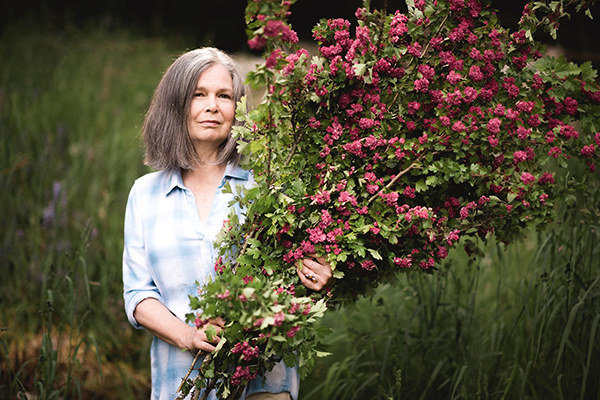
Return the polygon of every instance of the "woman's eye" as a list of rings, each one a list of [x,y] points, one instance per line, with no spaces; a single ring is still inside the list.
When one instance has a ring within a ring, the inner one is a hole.
[[[229,95],[227,94],[221,94],[220,97],[222,98],[229,99],[233,98]]]
[[[196,97],[203,97],[204,95],[204,93],[198,92],[193,95]]]

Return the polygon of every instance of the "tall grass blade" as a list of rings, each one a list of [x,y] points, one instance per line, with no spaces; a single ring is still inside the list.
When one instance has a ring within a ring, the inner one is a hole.
[[[561,341],[559,346],[559,350],[553,374],[555,374],[564,352],[565,344],[567,343],[574,322],[580,307],[585,306],[585,300],[588,296],[590,292],[596,285],[600,280],[600,274],[589,287],[586,291],[581,298],[583,299],[576,304],[571,310],[569,314],[569,318],[563,332]]]
[[[595,342],[595,337],[598,325],[600,318],[600,314],[597,314],[594,319],[591,326],[589,343],[588,348],[587,358],[582,379],[581,391],[580,395],[580,399],[583,400],[585,399],[586,387],[587,380],[590,369],[590,365],[591,359],[593,353]]]
[[[463,365],[453,386],[451,398],[452,400],[455,399],[455,394],[460,385],[460,384],[465,373],[468,367],[467,365]]]
[[[427,393],[433,384],[441,369],[444,364],[444,360],[438,362],[429,379],[419,399],[420,400],[426,399],[425,398],[427,394]]]

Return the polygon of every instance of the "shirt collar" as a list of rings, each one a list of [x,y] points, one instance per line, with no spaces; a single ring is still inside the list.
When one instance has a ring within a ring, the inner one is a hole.
[[[179,187],[181,189],[186,189],[185,185],[184,185],[180,168],[176,168],[168,171],[167,173],[170,175],[170,179],[166,178],[165,183],[164,192],[167,196],[175,187]],[[228,178],[243,180],[249,180],[249,172],[242,169],[238,166],[233,166],[232,164],[228,164],[225,171],[220,187],[224,186]]]

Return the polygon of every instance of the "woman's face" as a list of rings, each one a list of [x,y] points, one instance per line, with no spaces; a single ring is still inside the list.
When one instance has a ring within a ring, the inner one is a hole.
[[[235,104],[232,78],[228,70],[220,64],[216,64],[205,70],[199,77],[191,104],[188,125],[189,134],[196,148],[202,152],[213,152],[227,139],[235,117]]]

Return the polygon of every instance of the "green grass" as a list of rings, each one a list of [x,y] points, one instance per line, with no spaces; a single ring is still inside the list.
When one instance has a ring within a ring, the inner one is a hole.
[[[460,248],[453,252],[437,274],[430,276],[415,274],[403,275],[398,287],[382,286],[373,298],[360,300],[355,310],[342,309],[328,314],[323,322],[335,330],[330,339],[333,355],[319,361],[315,373],[301,385],[301,399],[599,399],[600,344],[597,334],[600,317],[600,190],[597,178],[571,208],[563,207],[559,224],[544,233],[530,232],[525,241],[507,246],[492,241],[484,246],[483,257],[469,258]]]
[[[81,31],[71,28],[59,33],[38,30],[29,26],[13,26],[7,28],[0,42],[0,189],[0,227],[0,261],[4,287],[0,299],[0,328],[5,330],[0,337],[12,359],[2,358],[1,393],[11,387],[8,383],[20,371],[18,379],[33,393],[43,371],[37,366],[40,349],[45,349],[39,338],[52,330],[55,340],[41,364],[57,361],[61,376],[43,375],[44,385],[51,388],[69,384],[63,394],[75,395],[77,389],[69,376],[81,376],[89,391],[113,390],[121,394],[126,385],[133,399],[136,390],[148,393],[148,336],[132,330],[124,315],[122,301],[121,262],[124,206],[132,182],[148,170],[142,164],[142,154],[138,137],[144,113],[163,71],[185,47],[181,44],[158,39],[145,39],[125,31],[107,32],[98,29]],[[96,357],[72,356],[78,341],[83,354],[93,354],[97,343],[100,360],[106,366],[101,377]],[[23,342],[26,338],[36,344],[31,352]],[[76,335],[61,347],[56,341]],[[51,398],[49,392],[41,398]]]
[[[123,219],[126,199],[133,180],[145,173],[138,134],[155,85],[174,57],[189,47],[183,40],[146,38],[134,32],[68,28],[59,32],[24,24],[7,27],[0,39],[0,267],[3,286],[0,296],[0,398],[16,398],[26,392],[30,398],[100,398],[143,399],[149,396],[149,334],[134,330],[126,320],[122,302],[121,264]],[[599,181],[597,176],[586,193],[580,193],[574,206],[562,208],[560,222],[544,233],[530,232],[527,240],[507,247],[493,242],[483,245],[483,256],[469,259],[462,250],[454,251],[438,273],[402,275],[398,287],[383,286],[373,298],[360,300],[355,308],[330,311],[323,322],[335,329],[329,340],[334,354],[320,360],[313,374],[301,384],[301,399],[597,399],[600,395],[599,303],[600,283]]]

